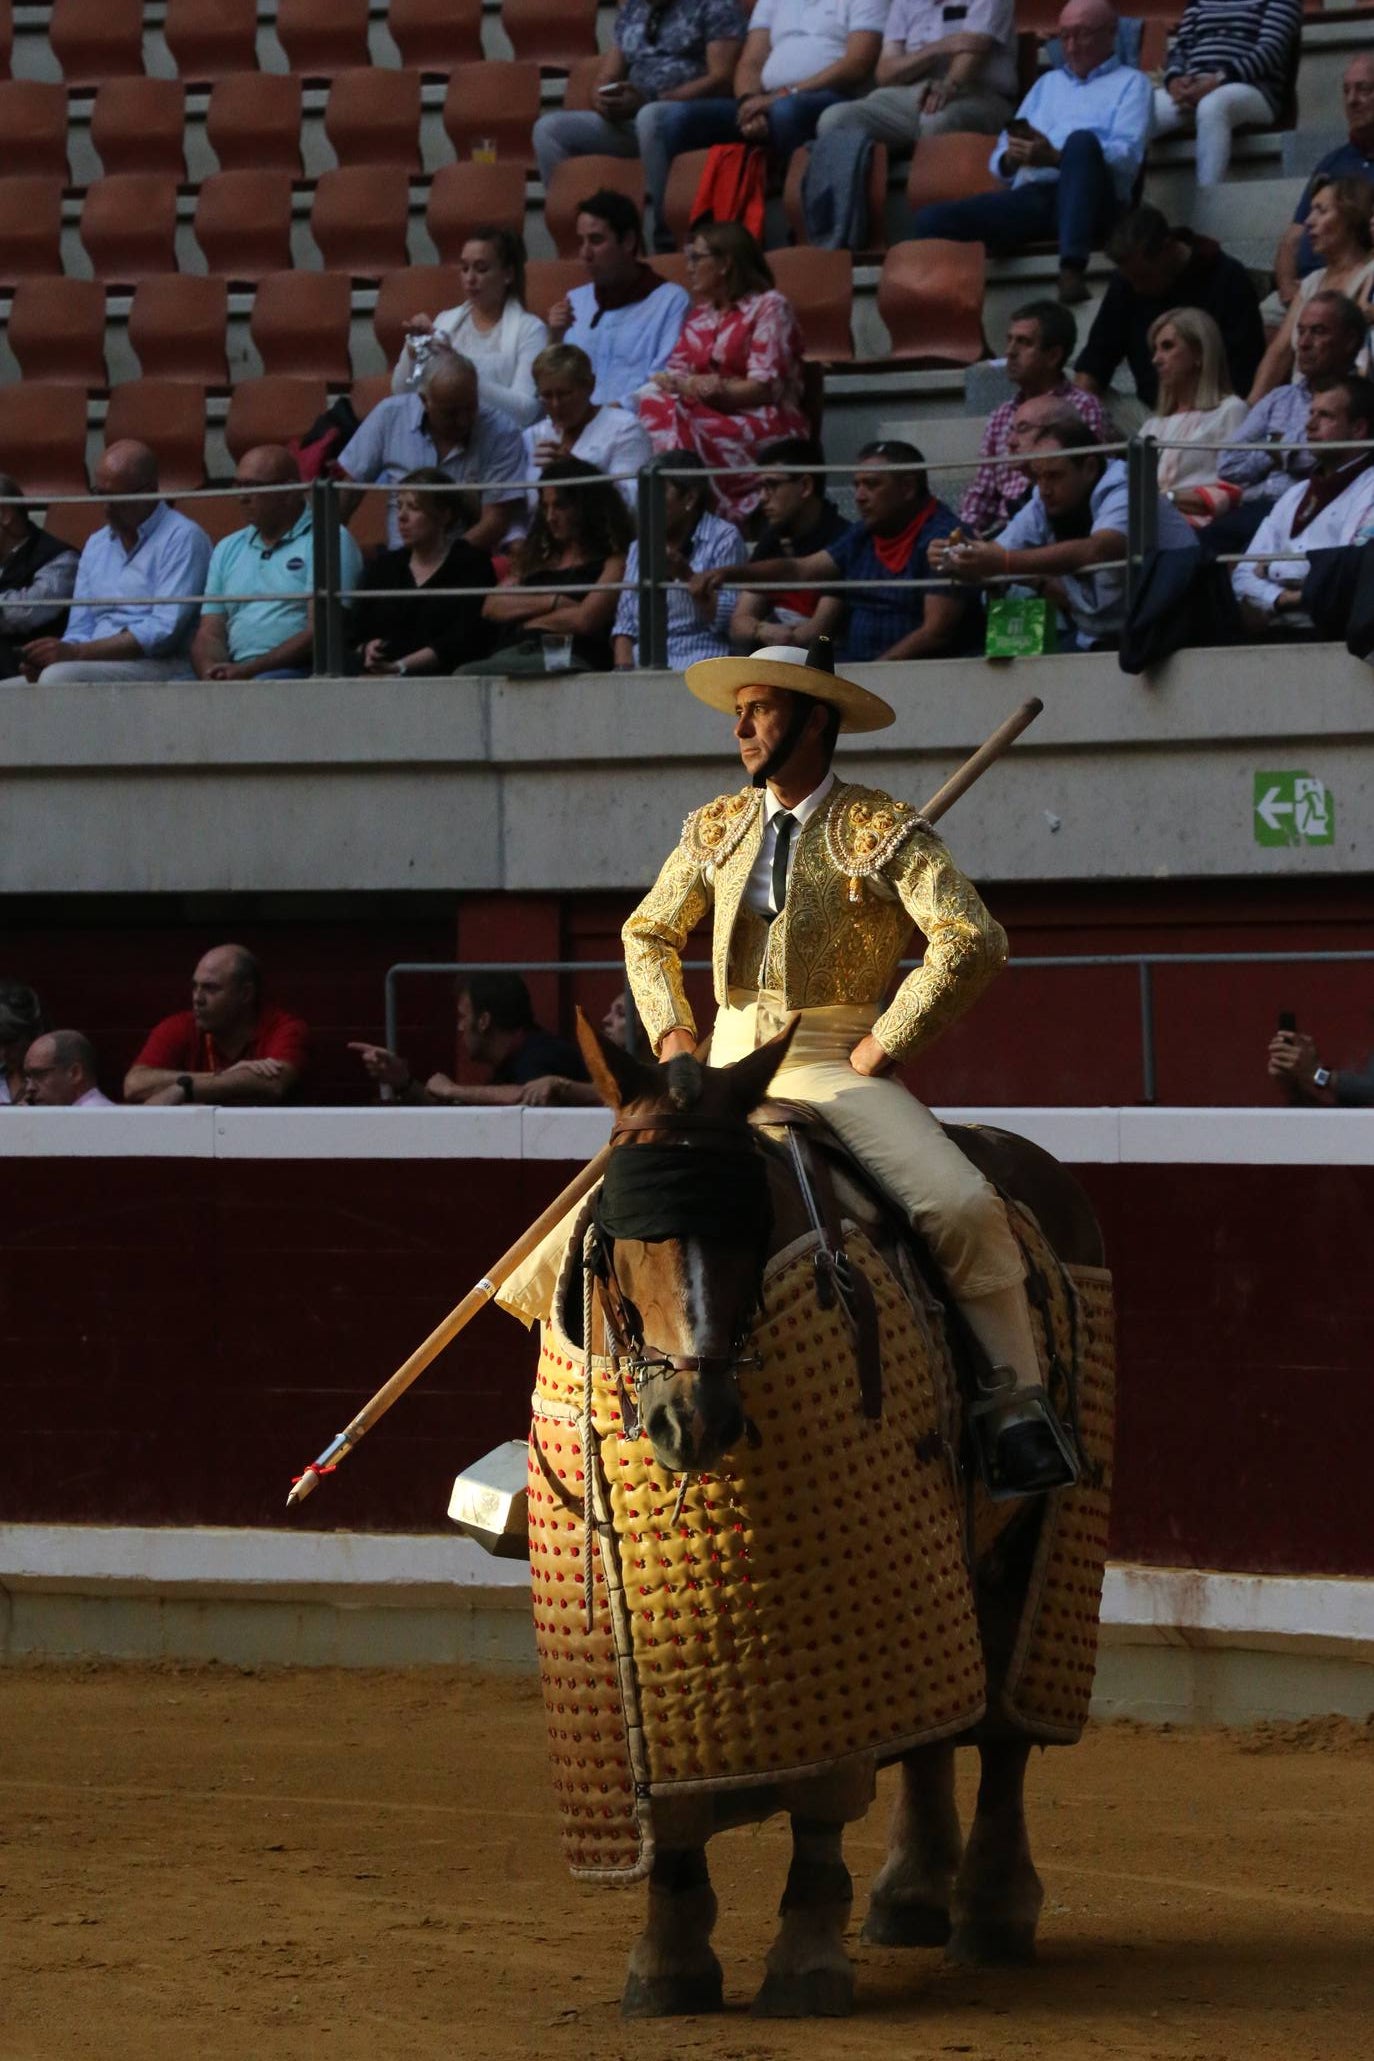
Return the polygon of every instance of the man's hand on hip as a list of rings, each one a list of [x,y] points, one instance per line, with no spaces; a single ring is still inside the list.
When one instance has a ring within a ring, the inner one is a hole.
[[[864,1077],[881,1077],[893,1067],[893,1059],[873,1034],[869,1032],[851,1052],[849,1063],[854,1071]]]

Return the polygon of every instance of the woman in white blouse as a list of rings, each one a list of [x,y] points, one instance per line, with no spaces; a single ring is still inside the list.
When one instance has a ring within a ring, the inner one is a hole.
[[[543,418],[525,431],[524,439],[531,477],[559,458],[576,458],[605,474],[617,475],[620,494],[633,511],[637,502],[637,474],[653,454],[649,436],[636,415],[623,407],[594,404],[595,371],[585,352],[578,345],[552,344],[536,359],[533,372]]]
[[[1158,467],[1159,488],[1191,523],[1203,524],[1239,498],[1239,490],[1228,487],[1218,478],[1222,451],[1210,447],[1235,436],[1246,418],[1247,405],[1231,388],[1224,342],[1213,316],[1195,307],[1169,309],[1155,320],[1148,333],[1158,383],[1158,412],[1143,424],[1140,433],[1161,443]]]
[[[548,343],[548,329],[524,307],[526,252],[522,237],[501,227],[477,227],[463,245],[459,263],[465,297],[462,303],[433,317],[421,312],[405,324],[407,338],[394,372],[391,389],[398,394],[415,382],[435,353],[449,348],[467,356],[477,366],[481,400],[511,416],[522,428],[535,421],[541,411],[533,380],[533,362]]]

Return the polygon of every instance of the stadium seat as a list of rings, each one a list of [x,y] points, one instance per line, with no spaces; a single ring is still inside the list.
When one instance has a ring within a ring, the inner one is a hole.
[[[167,0],[164,36],[181,79],[203,85],[234,74],[251,74],[257,72],[257,0]]]
[[[867,250],[876,254],[887,248],[885,214],[889,161],[886,144],[874,144],[869,164],[867,193],[868,231]],[[784,209],[795,244],[808,248],[803,201],[803,186],[809,159],[809,145],[794,152],[789,162],[784,188]]]
[[[128,437],[146,444],[157,454],[161,488],[171,492],[199,487],[205,482],[205,388],[187,381],[154,378],[127,381],[111,390],[104,429],[106,445]]]
[[[624,193],[642,209],[644,204],[644,176],[641,161],[598,154],[589,154],[566,160],[555,168],[545,193],[545,222],[559,256],[576,255],[576,219],[579,205],[589,194],[604,188]]]
[[[598,0],[502,0],[501,20],[516,58],[533,60],[546,70],[566,70],[583,58],[596,55],[598,48],[596,21]]]
[[[0,79],[8,79],[11,71],[13,39],[13,23],[12,0],[0,0]]]
[[[689,269],[684,252],[651,253],[647,260],[651,268],[661,277],[687,289],[689,285]]]
[[[107,283],[127,284],[151,274],[177,271],[176,245],[177,178],[166,173],[117,172],[91,183],[80,215],[80,236],[96,277]]]
[[[680,247],[685,243],[694,214],[694,201],[710,152],[704,149],[680,153],[672,160],[664,198],[665,223],[675,246]]]
[[[108,383],[104,352],[105,326],[105,287],[100,281],[47,277],[20,280],[15,286],[8,325],[8,338],[25,380],[41,380],[101,389]]]
[[[478,164],[460,161],[440,167],[432,182],[426,210],[426,222],[441,262],[457,263],[463,245],[475,226],[490,224],[522,232],[525,213],[525,173],[521,166],[509,164]]]
[[[304,177],[301,147],[302,89],[300,78],[293,74],[254,73],[220,78],[212,85],[206,117],[206,134],[222,169],[282,171],[297,179]]]
[[[48,27],[48,40],[68,86],[94,88],[108,78],[140,75],[144,72],[142,0],[53,0]]]
[[[907,208],[913,212],[923,206],[947,202],[974,195],[1001,190],[1002,183],[989,167],[993,140],[984,134],[952,132],[920,136],[911,160],[905,196]]]
[[[459,160],[471,158],[478,143],[489,142],[494,145],[497,161],[532,169],[536,162],[530,134],[541,109],[541,83],[538,65],[524,62],[486,63],[456,66],[450,77],[443,109],[443,125]]]
[[[419,136],[421,112],[421,76],[418,70],[370,68],[338,73],[330,88],[324,115],[325,134],[341,165],[399,166],[417,176],[422,170]]]
[[[145,377],[187,380],[214,387],[229,386],[226,340],[229,289],[223,277],[180,274],[141,280],[135,288],[128,320],[128,339]]]
[[[385,373],[368,375],[354,382],[350,391],[350,399],[357,419],[361,422],[383,400],[389,396],[391,389],[391,374]]]
[[[600,64],[600,56],[581,58],[568,70],[562,106],[565,111],[592,111],[595,106],[595,90]]]
[[[97,89],[90,120],[91,139],[106,174],[117,172],[163,172],[182,182],[186,177],[185,146],[186,115],[185,88],[182,81],[142,77],[110,79]]]
[[[407,240],[410,202],[410,174],[397,166],[345,166],[323,173],[317,183],[309,221],[326,269],[346,272],[358,279],[377,279],[408,262]]]
[[[338,71],[367,67],[371,62],[368,35],[369,0],[279,0],[276,18],[277,33],[291,70],[306,77],[328,78]]]
[[[236,464],[247,450],[263,444],[285,443],[308,430],[329,404],[325,380],[298,375],[274,375],[242,382],[233,389],[225,426],[225,443]]]
[[[556,258],[551,260],[531,260],[527,267],[525,304],[528,310],[542,320],[546,320],[551,307],[577,286],[587,284],[586,269],[579,260],[572,258]]]
[[[447,74],[454,66],[479,60],[483,55],[481,34],[482,0],[390,0],[387,19],[390,33],[400,53],[402,64],[429,73]]]
[[[61,238],[62,178],[51,176],[14,176],[0,178],[0,285],[9,285],[21,277],[62,274]]]
[[[69,176],[67,147],[68,127],[68,93],[64,85],[25,79],[0,81],[0,177],[27,175],[54,177],[66,183]]]
[[[205,530],[212,544],[247,526],[247,518],[240,496],[232,492],[222,492],[189,497],[183,494],[169,497],[184,515]]]
[[[83,387],[26,380],[0,387],[0,469],[16,477],[27,493],[39,498],[50,493],[82,493],[88,490],[86,468],[87,400]]]
[[[982,323],[987,256],[982,243],[962,243],[941,239],[906,240],[892,246],[885,257],[877,291],[878,311],[889,332],[891,356],[928,368],[963,367],[987,355]]]
[[[373,316],[374,331],[387,365],[393,365],[400,354],[403,340],[403,324],[418,314],[435,315],[458,304],[462,298],[461,274],[456,266],[416,266],[390,273],[381,281]]]
[[[250,282],[291,267],[292,184],[290,174],[282,170],[231,169],[210,175],[203,181],[196,203],[194,230],[209,271],[232,279]]]
[[[793,304],[803,333],[807,359],[847,362],[854,354],[851,326],[853,298],[852,256],[849,251],[804,247],[778,249],[767,254],[778,290]]]
[[[348,274],[291,270],[270,275],[259,282],[250,321],[250,333],[266,374],[310,374],[344,386],[353,378],[349,346],[351,321],[352,287]]]

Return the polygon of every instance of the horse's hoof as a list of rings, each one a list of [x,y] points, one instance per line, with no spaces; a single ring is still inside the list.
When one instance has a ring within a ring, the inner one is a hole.
[[[628,2018],[650,2018],[701,2015],[720,2012],[724,2009],[722,1975],[718,1965],[714,1970],[692,1975],[672,1975],[646,1978],[632,1972],[628,1975],[621,2001],[621,2016]]]
[[[946,1947],[945,1958],[951,1962],[969,1966],[986,1967],[1030,1964],[1036,1959],[1035,1922],[1013,1921],[971,1920],[959,1923],[953,1929]]]
[[[838,2017],[851,2015],[854,2004],[854,1978],[852,1970],[818,1969],[798,1974],[769,1973],[751,2006],[752,2015],[773,2018]]]
[[[937,1905],[921,1902],[891,1902],[874,1899],[870,1904],[861,1935],[862,1942],[872,1945],[901,1948],[940,1948],[947,1945],[951,1936],[951,1921],[947,1910]]]

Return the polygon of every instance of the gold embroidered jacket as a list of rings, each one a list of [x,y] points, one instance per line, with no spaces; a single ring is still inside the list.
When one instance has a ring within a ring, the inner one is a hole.
[[[922,964],[908,975],[873,1028],[882,1046],[898,1060],[913,1055],[963,1012],[1007,961],[1007,937],[933,831],[908,804],[837,779],[827,798],[795,839],[785,907],[770,925],[742,900],[765,831],[763,793],[752,788],[717,798],[687,818],[679,844],[622,932],[633,996],[654,1048],[672,1027],[697,1030],[682,982],[681,953],[694,927],[713,909],[713,982],[717,1003],[733,988],[768,990],[784,1010],[881,1003],[916,928],[927,941]]]

